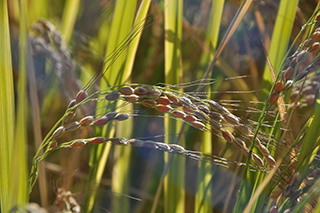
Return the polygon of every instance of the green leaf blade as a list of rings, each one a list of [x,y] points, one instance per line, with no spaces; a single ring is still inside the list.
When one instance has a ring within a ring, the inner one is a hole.
[[[0,130],[1,139],[0,148],[0,160],[1,164],[0,171],[0,183],[1,205],[1,212],[9,212],[13,204],[14,197],[13,193],[12,166],[13,149],[14,139],[14,123],[15,119],[14,110],[15,109],[14,102],[14,96],[11,53],[9,24],[7,6],[7,1],[1,1],[0,6],[0,49],[1,53],[0,62],[0,115],[1,119]]]

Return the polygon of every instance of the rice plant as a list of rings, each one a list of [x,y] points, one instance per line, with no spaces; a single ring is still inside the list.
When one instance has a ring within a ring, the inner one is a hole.
[[[1,30],[1,103],[1,162],[0,195],[2,212],[241,212],[318,212],[319,186],[319,97],[320,80],[319,75],[320,18],[318,5],[306,5],[297,1],[282,0],[278,3],[274,2],[235,1],[133,1],[129,0],[107,1],[44,1],[2,1],[0,6]]]

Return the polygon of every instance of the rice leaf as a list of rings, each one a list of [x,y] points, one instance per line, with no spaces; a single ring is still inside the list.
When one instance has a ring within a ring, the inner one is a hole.
[[[28,81],[28,87],[29,97],[30,109],[32,117],[32,125],[33,129],[34,139],[35,148],[38,149],[42,143],[41,118],[41,112],[39,101],[38,93],[36,76],[32,57],[30,49],[28,49],[27,59]],[[48,206],[48,184],[46,176],[46,170],[42,161],[39,165],[38,180],[40,195],[41,202],[41,206],[46,207]],[[32,190],[32,182],[29,178],[29,194]],[[43,150],[39,150],[39,153],[43,153]]]
[[[181,60],[181,50],[182,28],[182,22],[183,0],[172,1],[166,0],[163,3],[168,6],[164,9],[165,31],[165,56],[165,83],[170,84],[178,84],[182,75]],[[170,156],[165,152],[165,160],[167,164],[170,164],[168,173],[164,181],[164,198],[165,212],[184,212],[185,200],[184,180],[185,172],[185,159],[176,155]],[[177,135],[181,127],[181,123],[177,121],[167,118],[165,118],[165,136],[165,142],[169,144],[178,142],[174,136]],[[180,145],[184,146],[184,142],[179,141]],[[172,158],[172,160],[168,159]]]
[[[64,36],[64,40],[66,44],[68,44],[72,35],[72,34],[74,27],[75,22],[78,14],[78,12],[80,5],[80,1],[78,0],[67,0],[65,3],[64,10],[61,23],[61,32]]]
[[[287,51],[288,45],[290,38],[295,17],[296,13],[296,9],[298,5],[298,0],[281,0],[280,4],[275,25],[271,41],[269,52],[268,54],[276,74],[278,74],[283,59]],[[270,73],[269,67],[266,63],[264,72],[263,77],[262,87],[265,92],[262,93],[265,98],[266,93],[270,90],[272,82],[273,82]]]
[[[115,163],[113,169],[113,180],[118,180],[113,182],[112,189],[116,192],[124,194],[130,194],[129,186],[131,181],[126,177],[130,176],[130,161],[127,159],[130,159],[131,151],[128,147],[123,147],[117,146],[114,150],[114,157]],[[127,56],[125,60],[125,64],[123,74],[121,75],[122,79],[122,82],[129,83],[131,80],[131,75],[134,61],[139,42],[140,40],[141,34],[140,32],[132,42],[131,42],[127,51]],[[117,127],[116,136],[128,138],[132,137],[132,131],[134,128],[133,121],[133,117],[131,119],[117,123]],[[113,196],[112,208],[113,212],[129,212],[130,210],[129,199],[124,196]],[[145,18],[150,4],[150,0],[146,1],[142,1],[137,14],[136,14],[134,22],[133,26],[141,25],[143,28],[143,22],[145,22]],[[133,105],[127,105],[122,108],[123,111],[133,111]],[[126,6],[132,7],[132,5],[128,5]],[[135,17],[132,15],[131,19]],[[125,11],[126,14],[129,11]],[[132,8],[126,8],[129,9],[134,9]],[[131,20],[126,20],[130,22]]]
[[[15,116],[14,111],[15,107],[14,102],[13,75],[12,77],[12,63],[11,56],[10,37],[9,24],[7,6],[7,1],[0,1],[0,49],[1,53],[0,62],[0,100],[1,98],[0,107],[0,115],[1,119],[0,130],[1,139],[0,148],[0,180],[1,208],[1,212],[9,212],[12,206],[16,196],[13,192],[12,163],[13,155],[14,133],[14,126]]]
[[[40,1],[36,0],[30,0],[29,2],[28,0],[27,11],[31,11],[28,14],[28,25],[29,25],[35,21],[40,18],[45,18],[52,17],[54,11],[50,10],[51,7],[48,7],[48,5],[53,6],[51,1],[49,0],[44,0]]]
[[[294,208],[291,212],[293,213],[308,212],[306,208],[306,205],[310,204],[311,201],[312,203],[312,199],[318,198],[319,201],[320,191],[320,179],[317,179],[313,185],[308,191],[308,192]],[[313,212],[319,212],[319,203],[318,205],[314,210]]]
[[[252,210],[253,212],[257,210],[256,205],[255,208],[253,208],[256,203],[256,202],[263,192],[264,188],[269,184],[273,177],[280,165],[282,160],[279,160],[277,163],[277,164],[264,179],[258,187],[253,195],[243,212],[246,213],[250,213]]]
[[[212,178],[213,174],[214,176],[212,165],[205,162],[200,161],[198,167],[199,168],[198,173],[198,182],[197,186],[198,186],[196,195],[195,204],[195,208],[196,212],[212,212],[213,209],[212,202],[213,199],[211,190]],[[219,32],[220,30],[220,26],[223,10],[224,5],[224,1],[213,1],[210,16],[207,34],[206,39],[209,46],[209,54],[206,54],[204,57],[208,58],[210,62],[214,55],[218,41]],[[212,154],[212,134],[209,132],[203,132],[201,146],[201,152],[205,153]],[[208,94],[210,94],[211,87],[207,89]],[[208,124],[206,128],[211,128]],[[207,97],[210,99],[211,97]]]
[[[106,57],[108,57],[126,37],[129,34],[133,24],[134,16],[136,5],[136,1],[121,0],[123,1],[117,1],[115,6],[113,19],[107,45],[106,53]],[[125,83],[130,75],[131,70],[126,72],[123,68],[126,58],[126,50],[122,54],[118,55],[116,61],[107,61],[103,69],[109,69],[100,83],[100,88],[104,88],[110,85],[117,85]],[[90,173],[90,182],[95,184],[95,188],[97,187],[101,179],[110,149],[110,144],[103,144],[92,148],[91,155],[91,159],[90,159],[92,167]],[[96,134],[102,136],[109,138],[114,136],[115,130],[110,124],[101,130],[97,129]],[[129,207],[127,198],[125,201],[126,203],[119,204],[120,201],[113,204],[114,212],[126,212],[128,207]],[[95,189],[89,196],[88,211],[90,211],[94,202],[96,191]],[[96,113],[98,115],[106,111],[115,109],[104,109],[102,103],[98,103]],[[126,189],[120,188],[127,185],[114,185],[115,189],[114,190],[119,193],[121,191]],[[124,160],[119,164],[126,168],[129,166],[124,164]],[[121,177],[126,177],[126,174],[122,173]],[[128,181],[126,178],[122,178],[123,181]],[[122,156],[128,153],[122,152]],[[118,179],[119,177],[112,177]]]
[[[199,161],[198,168],[198,177],[197,190],[195,204],[195,208],[196,212],[211,212],[213,208],[212,203],[212,199],[213,201],[211,189],[212,184],[211,180],[213,175],[214,175],[212,165],[207,163],[203,161]],[[212,137],[211,133],[205,132],[202,137],[201,148],[201,152],[210,154],[212,149]],[[211,127],[206,126],[209,128]]]
[[[27,65],[28,43],[27,21],[26,6],[26,0],[20,0],[20,29],[19,34],[20,46],[19,77],[17,89],[17,112],[15,132],[15,147],[19,147],[18,149],[14,149],[14,157],[13,161],[14,177],[19,177],[14,179],[15,194],[18,196],[16,200],[18,205],[24,204],[28,202],[28,182],[27,184],[28,176],[27,153],[27,114],[28,110],[27,89]]]
[[[135,57],[140,40],[141,36],[141,33],[139,33],[136,37],[131,43],[128,49],[126,60],[125,69],[124,67],[125,72],[127,72],[124,76],[124,80],[130,78],[130,76],[133,66]],[[136,14],[133,26],[138,26],[136,25],[141,24],[142,27],[146,21],[147,12],[148,12],[150,6],[151,0],[143,0],[140,4],[137,14]]]
[[[298,1],[294,1],[282,0],[280,4],[279,9],[271,42],[271,46],[268,54],[270,58],[271,63],[276,73],[278,73],[282,61],[285,55],[290,37],[294,19],[297,5]],[[243,177],[240,187],[236,204],[234,212],[242,212],[247,203],[254,192],[261,183],[265,175],[260,172],[256,174],[251,174],[248,171],[248,166],[246,166]],[[266,66],[264,73],[262,87],[266,91],[260,95],[264,97],[271,87],[272,81],[273,83],[270,73],[268,63]],[[263,204],[263,200],[260,199],[257,201],[261,203],[255,203],[256,209],[259,205],[259,208],[254,210],[259,211]],[[253,178],[250,183],[256,185],[253,188],[247,180],[252,176],[259,176],[259,178]],[[260,117],[258,127],[259,129],[264,116],[263,117],[263,113]],[[248,156],[247,165],[250,158]]]
[[[317,143],[319,135],[320,117],[320,99],[319,94],[315,104],[313,112],[310,118],[309,119],[309,126],[305,136],[304,141],[300,150],[300,154],[298,158],[297,166],[297,170],[301,172],[301,177],[305,177],[309,167],[317,153],[318,147],[319,149],[319,144]]]

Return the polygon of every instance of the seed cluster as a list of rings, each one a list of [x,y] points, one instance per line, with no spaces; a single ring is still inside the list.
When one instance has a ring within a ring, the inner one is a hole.
[[[241,131],[249,141],[253,139],[253,138],[251,129],[241,122],[240,118],[233,114],[226,108],[214,100],[196,99],[193,97],[175,93],[170,91],[166,91],[165,88],[146,86],[138,86],[134,88],[130,86],[125,86],[117,90],[107,94],[105,98],[108,100],[114,100],[114,97],[121,98],[125,101],[140,104],[145,107],[155,109],[162,112],[168,113],[177,119],[187,123],[197,129],[204,131],[209,131],[220,134],[227,142],[235,144],[247,157],[249,153],[249,150],[246,145],[241,139],[237,138],[227,129],[223,128],[223,126],[227,126],[235,128]],[[259,138],[256,138],[256,142],[254,144],[260,151],[267,164],[271,167],[275,166],[275,161],[266,147],[261,143]],[[265,166],[263,161],[257,153],[252,153],[252,160],[261,167]],[[282,85],[278,84],[277,90],[281,91]]]
[[[249,157],[249,149],[244,141],[235,135],[241,133],[242,137],[249,141],[253,141],[253,132],[249,126],[242,122],[240,118],[233,114],[226,108],[213,100],[201,99],[188,96],[183,93],[168,91],[166,88],[154,86],[140,86],[132,87],[128,85],[122,87],[115,91],[111,91],[104,95],[104,99],[108,101],[114,101],[120,99],[124,101],[142,105],[143,107],[152,108],[167,113],[176,119],[186,123],[195,128],[202,131],[208,131],[218,135],[229,143],[234,144],[245,156]],[[75,99],[71,101],[67,109],[67,114],[62,125],[53,132],[48,148],[49,152],[59,145],[57,142],[65,132],[74,131],[86,126],[104,126],[113,120],[122,121],[129,119],[131,115],[126,113],[110,112],[96,117],[89,115],[75,121],[73,119],[79,105],[83,104],[88,97],[87,91],[81,90],[77,95]],[[118,145],[127,145],[150,148],[159,150],[187,155],[192,158],[199,160],[205,155],[201,153],[195,154],[191,151],[187,151],[184,147],[174,144],[166,144],[158,142],[148,141],[142,141],[135,139],[128,140],[120,138],[107,139],[102,137],[96,137],[85,139],[78,139],[64,143],[58,147],[82,147],[88,143],[99,144],[109,142]],[[251,159],[258,167],[265,168],[264,160],[270,168],[275,166],[275,160],[270,154],[269,150],[261,143],[259,133],[253,144],[260,150],[260,153],[252,152]]]
[[[160,142],[149,140],[130,139],[120,138],[119,137],[115,138],[93,137],[95,138],[82,139],[78,139],[68,142],[64,143],[61,147],[66,147],[77,148],[83,146],[88,143],[96,144],[100,144],[104,143],[109,142],[115,145],[121,145],[152,149],[171,153],[180,154],[192,159],[197,160],[197,161],[202,160],[211,162],[225,166],[228,166],[225,159],[220,158],[217,156],[210,155],[210,156],[204,154],[198,151],[193,151],[185,149],[184,147],[177,144],[168,144]],[[244,165],[234,161],[232,163],[239,166]],[[250,165],[251,168],[257,169],[258,168]]]
[[[302,199],[304,195],[304,194],[308,192],[313,185],[314,187],[315,181],[319,178],[320,172],[320,171],[317,167],[312,173],[302,180],[300,173],[298,172],[293,175],[290,182],[286,186],[283,190],[279,188],[276,188],[271,196],[275,199],[274,200],[271,205],[269,212],[278,212],[279,207],[282,206],[290,206],[290,208],[286,207],[284,212],[290,212]]]
[[[303,79],[310,74],[316,71],[320,66],[320,56],[319,52],[320,40],[320,26],[312,33],[310,37],[301,44],[299,50],[289,57],[285,64],[284,68],[282,72],[283,74],[280,80],[276,82],[273,92],[269,98],[269,104],[274,105],[277,101],[282,92],[293,86],[292,92],[290,98],[292,103],[298,95],[301,88],[306,104],[313,104],[317,96],[320,86],[320,79],[317,75],[313,78],[302,88],[298,86],[293,87],[294,83]],[[303,69],[299,68],[299,64],[303,63],[307,63],[307,60],[313,53],[318,54],[313,58],[312,62]]]
[[[33,33],[29,35],[34,63],[39,65],[34,67],[36,72],[37,73],[43,73],[40,75],[36,75],[37,81],[38,90],[42,97],[47,89],[48,83],[52,77],[51,75],[47,75],[43,70],[36,70],[39,69],[43,69],[41,63],[45,62],[44,57],[46,57],[51,62],[53,69],[60,80],[61,84],[60,85],[61,91],[67,98],[69,100],[74,97],[75,93],[80,90],[80,86],[77,80],[75,72],[76,70],[76,63],[72,59],[70,52],[65,43],[64,37],[50,21],[42,19],[37,21],[31,25],[31,29]]]
[[[80,103],[87,98],[88,94],[85,90],[80,90],[76,96],[76,99],[72,100],[69,104],[67,108],[66,115],[62,126],[58,127],[51,135],[51,141],[48,147],[50,153],[54,148],[58,146],[57,140],[62,137],[65,132],[69,132],[74,131],[82,127],[92,125],[99,126],[103,126],[109,123],[109,121],[115,120],[118,121],[122,121],[126,120],[130,118],[129,114],[114,112],[110,112],[103,115],[99,117],[90,116],[86,116],[82,118],[78,121],[71,121],[75,116],[76,112],[78,108],[76,105]],[[89,140],[83,139],[76,140],[71,143],[69,147],[80,147],[84,146],[88,142],[98,144],[106,142],[105,138],[100,137],[96,137]]]
[[[87,126],[90,125],[102,126],[106,125],[109,121],[114,120],[118,121],[122,121],[126,120],[130,118],[130,115],[128,114],[120,114],[116,112],[111,112],[95,119],[93,116],[87,116],[83,118],[79,121],[75,121],[71,123],[66,124],[65,126],[61,126],[59,127],[54,131],[52,135],[52,139],[58,139],[66,132],[74,131],[81,127]]]
[[[134,87],[128,86],[124,86],[116,91],[112,91],[107,93],[104,98],[108,101],[113,101],[120,99],[126,102],[139,104],[145,107],[155,109],[161,112],[169,113],[173,117],[184,122],[197,129],[204,131],[210,131],[215,134],[218,134],[228,142],[233,144],[242,151],[244,155],[249,156],[249,150],[243,140],[234,136],[234,132],[230,131],[230,127],[241,132],[248,140],[253,141],[252,130],[246,125],[242,123],[240,118],[233,114],[226,108],[213,100],[199,99],[170,91],[168,91],[164,88],[160,87],[146,86],[138,86]],[[95,117],[93,116],[86,116],[77,121],[72,121],[79,105],[88,97],[87,91],[81,90],[77,95],[75,99],[71,101],[67,109],[67,115],[62,126],[58,127],[53,133],[51,137],[52,141],[49,146],[49,151],[58,146],[57,140],[66,132],[74,131],[80,128],[90,125],[103,126],[114,120],[119,121],[123,121],[130,118],[130,114],[114,112],[109,112],[103,115]],[[82,147],[88,143],[99,144],[104,143],[108,141],[114,144],[121,145],[127,145],[157,149],[162,151],[178,153],[188,155],[195,159],[201,160],[202,153],[194,154],[190,151],[186,151],[183,147],[175,144],[166,144],[158,142],[148,141],[140,141],[135,139],[129,140],[118,138],[108,139],[101,137],[96,137],[87,139],[76,139],[69,143],[65,143],[66,147]],[[258,136],[253,144],[260,150],[265,161],[271,167],[275,166],[275,161],[266,147],[261,143]],[[265,168],[264,162],[257,153],[252,153],[251,157],[252,161],[260,167]]]

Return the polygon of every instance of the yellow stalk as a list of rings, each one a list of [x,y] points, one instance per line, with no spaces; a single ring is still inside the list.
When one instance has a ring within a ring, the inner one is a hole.
[[[14,110],[15,107],[14,102],[13,79],[12,72],[12,67],[11,52],[10,41],[9,24],[7,6],[7,1],[0,1],[0,49],[1,53],[0,62],[0,100],[1,98],[0,107],[0,115],[1,119],[0,130],[1,139],[0,148],[0,180],[1,208],[1,212],[9,212],[13,204],[14,197],[13,190],[12,161],[13,154],[14,134],[14,123],[15,119]]]
[[[213,198],[212,197],[211,187],[212,185],[211,179],[214,174],[213,172],[212,165],[205,162],[199,162],[198,181],[198,187],[196,195],[195,204],[195,208],[196,212],[212,212],[213,208],[212,203]],[[209,52],[204,57],[210,59],[205,61],[210,61],[213,59],[218,41],[221,19],[224,5],[224,1],[217,1],[213,1],[211,11],[209,23],[206,39],[209,44],[208,46],[210,47]],[[212,134],[209,132],[203,132],[203,135],[201,145],[201,152],[209,154],[212,154]],[[210,94],[211,88],[207,89],[208,94]],[[206,128],[210,128],[209,124]],[[212,97],[208,97],[209,99]]]
[[[17,90],[17,115],[15,131],[15,147],[20,147],[14,150],[14,157],[13,161],[14,163],[13,167],[15,180],[14,178],[14,191],[17,196],[16,200],[18,205],[27,203],[28,199],[28,186],[27,179],[28,181],[27,149],[27,113],[28,109],[27,96],[27,58],[28,53],[30,53],[30,48],[28,52],[28,40],[27,23],[26,4],[26,0],[20,0],[20,28],[19,35],[20,45],[19,78]]]
[[[61,28],[61,32],[64,36],[64,40],[66,45],[69,43],[74,27],[80,5],[80,1],[78,0],[67,0],[65,3],[63,15],[61,23],[62,24]]]
[[[178,84],[182,75],[181,58],[181,49],[182,27],[182,18],[183,4],[182,0],[172,1],[166,0],[164,4],[168,6],[164,10],[165,16],[165,56],[165,83],[170,84]],[[184,212],[185,200],[184,180],[185,176],[185,159],[176,155],[173,156],[171,162],[168,161],[169,157],[168,153],[165,153],[165,161],[170,164],[168,172],[164,182],[164,190],[165,212]],[[165,118],[165,139],[166,143],[176,143],[176,136],[181,128],[182,124],[177,121],[167,118]],[[179,144],[183,146],[185,145],[183,141],[178,141]]]

